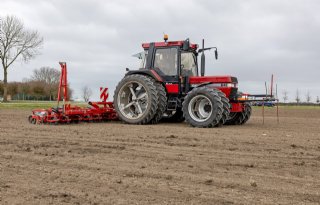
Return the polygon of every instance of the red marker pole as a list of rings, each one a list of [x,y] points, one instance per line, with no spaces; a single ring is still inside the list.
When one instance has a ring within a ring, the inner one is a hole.
[[[277,102],[277,122],[279,125],[279,102],[278,95],[277,91],[278,93],[277,85],[276,83],[276,96],[277,100],[276,98]]]
[[[272,98],[273,90],[273,75],[272,73],[271,79],[271,83],[270,94]]]

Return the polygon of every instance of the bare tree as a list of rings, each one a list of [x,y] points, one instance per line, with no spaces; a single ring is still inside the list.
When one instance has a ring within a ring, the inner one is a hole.
[[[309,91],[307,91],[307,93],[305,97],[306,97],[306,102],[309,103],[310,103],[311,99],[311,96]]]
[[[300,97],[300,93],[298,89],[297,88],[296,95],[295,99],[297,103],[298,104],[299,104],[301,100]]]
[[[90,98],[92,95],[92,91],[88,86],[84,86],[82,89],[82,96],[85,102],[88,102]]]
[[[23,22],[15,16],[8,16],[0,19],[0,56],[1,62],[4,72],[4,81],[3,79],[4,87],[4,92],[3,101],[6,102],[7,100],[7,81],[8,69],[12,64],[14,62],[20,57],[24,62],[28,62],[28,61],[36,56],[43,42],[43,38],[39,34],[37,31],[32,31],[25,29]]]
[[[320,102],[319,96],[317,96],[317,100],[316,101],[318,105]]]
[[[53,94],[57,94],[53,91],[56,91],[59,83],[60,75],[60,71],[57,70],[53,68],[47,67],[41,67],[40,69],[36,69],[33,71],[33,75],[31,76],[31,80],[36,81],[44,82],[46,87],[45,89],[49,96],[50,101],[53,100]]]
[[[288,99],[288,91],[284,90],[283,93],[283,98],[285,104]]]

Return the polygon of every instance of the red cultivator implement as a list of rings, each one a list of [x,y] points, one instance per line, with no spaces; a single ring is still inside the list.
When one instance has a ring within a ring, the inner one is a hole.
[[[32,115],[30,115],[28,119],[30,123],[35,124],[51,124],[68,123],[91,122],[99,122],[117,119],[117,115],[113,106],[113,102],[107,102],[108,94],[108,88],[100,88],[100,94],[101,102],[89,102],[89,107],[85,108],[77,106],[72,106],[71,104],[67,103],[69,99],[68,99],[67,76],[67,68],[65,62],[60,62],[61,69],[61,73],[58,93],[57,104],[57,108],[41,109],[36,109],[32,111]],[[58,106],[61,101],[62,99],[62,106]],[[61,95],[62,92],[63,98]]]

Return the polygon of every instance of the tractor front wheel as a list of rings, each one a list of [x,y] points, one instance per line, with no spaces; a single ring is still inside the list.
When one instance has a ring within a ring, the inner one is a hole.
[[[223,104],[223,109],[222,116],[220,122],[215,126],[219,127],[223,125],[224,125],[228,118],[230,114],[230,105],[229,100],[223,92],[219,90],[217,90],[218,94],[221,99],[221,101]]]
[[[223,104],[217,90],[205,86],[203,87],[195,88],[187,94],[184,100],[183,105],[183,114],[185,118],[186,122],[188,122],[191,126],[196,127],[213,127],[217,125],[220,121],[222,117],[223,109]]]
[[[230,113],[229,117],[225,124],[228,125],[240,125],[244,124],[250,119],[252,111],[251,105],[248,103],[244,103],[244,108],[242,112],[232,113]]]

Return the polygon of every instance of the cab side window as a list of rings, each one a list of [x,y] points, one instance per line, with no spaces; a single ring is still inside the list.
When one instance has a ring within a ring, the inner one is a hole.
[[[196,59],[195,55],[193,53],[189,52],[183,52],[185,53],[181,53],[181,75],[184,76],[197,76],[197,67],[195,59]]]

